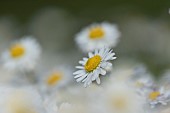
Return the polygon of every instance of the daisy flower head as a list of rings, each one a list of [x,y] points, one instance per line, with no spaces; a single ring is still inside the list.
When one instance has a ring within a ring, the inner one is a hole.
[[[95,49],[95,52],[94,53],[90,52],[88,54],[89,58],[85,58],[84,56],[83,60],[79,61],[79,64],[81,64],[81,66],[77,66],[75,67],[79,70],[75,72],[72,74],[76,76],[73,77],[75,78],[77,82],[82,82],[80,81],[84,82],[84,87],[86,87],[92,83],[92,82],[96,80],[97,84],[100,84],[100,75],[106,75],[107,68],[111,67],[112,65],[113,64],[108,61],[113,60],[117,58],[113,56],[116,54],[112,52],[114,51],[109,49],[110,48],[105,47],[100,49]]]
[[[152,108],[153,108],[157,105],[167,105],[167,104],[170,100],[170,92],[164,89],[164,87],[160,87],[162,88],[154,88],[147,92],[146,94],[146,98],[149,103],[151,107]]]
[[[1,93],[0,102],[0,112],[3,113],[3,112],[6,113],[44,113],[43,102],[40,95],[39,94],[34,88],[28,87],[17,88],[6,86],[4,87],[0,87],[0,95]]]
[[[120,36],[120,33],[116,25],[109,23],[105,22],[101,22],[103,23],[95,23],[85,28],[79,33],[76,36],[75,40],[80,49],[84,52],[87,52],[92,51],[96,49],[99,49],[106,45],[110,47],[115,47],[117,44],[118,40]]]
[[[154,87],[155,87],[153,75],[146,69],[147,68],[142,65],[140,65],[134,68],[133,69],[132,73],[129,79],[129,81],[132,85],[136,89],[138,93],[143,95],[144,92],[149,90]]]
[[[39,58],[41,53],[41,49],[40,46],[35,39],[31,36],[25,36],[27,37],[23,37],[22,39],[15,42],[10,46],[10,48],[5,51],[2,55],[2,59],[4,68],[9,69],[7,70],[17,71],[26,70],[24,71],[29,71],[34,69],[37,63],[37,61]]]
[[[134,86],[139,92],[143,92],[149,90],[151,89],[149,88],[153,88],[155,86],[154,81],[152,75],[151,75],[147,73],[141,76],[138,76],[134,77],[133,75],[133,77],[130,81],[132,82]]]
[[[68,66],[66,70],[65,68],[67,67],[62,66],[64,67],[59,67],[52,70],[45,74],[44,77],[40,76],[41,78],[40,82],[39,87],[41,87],[42,90],[47,91],[54,89],[60,88],[65,86],[69,84],[72,80],[72,72],[70,68],[69,70]]]
[[[79,105],[75,104],[66,103],[62,103],[58,108],[58,113],[81,113],[79,112],[83,113],[87,112],[87,108],[84,106]]]
[[[144,113],[143,108],[144,103],[143,99],[139,96],[138,96],[133,87],[129,87],[125,82],[121,82],[117,81],[117,82],[111,84],[113,85],[108,85],[105,89],[104,93],[103,91],[103,96],[100,98],[103,99],[102,102],[101,101],[103,108],[104,106],[106,110],[104,110],[108,112],[106,113],[136,113],[136,112],[140,113]]]

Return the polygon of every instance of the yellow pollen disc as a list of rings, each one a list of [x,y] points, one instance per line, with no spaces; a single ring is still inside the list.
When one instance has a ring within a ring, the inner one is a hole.
[[[47,84],[52,86],[53,85],[54,85],[62,79],[62,77],[63,77],[61,73],[56,72],[54,73],[53,73],[49,76],[47,80]]]
[[[89,58],[85,65],[85,70],[88,72],[90,72],[96,69],[100,63],[101,61],[101,57],[98,55],[96,55],[91,58]]]
[[[18,58],[24,55],[25,51],[25,49],[22,45],[18,44],[15,44],[17,45],[12,46],[10,50],[11,57],[16,58]]]
[[[154,100],[160,95],[160,92],[156,91],[152,92],[149,94],[149,99]]]
[[[122,109],[126,107],[126,101],[122,98],[118,98],[112,102],[113,106],[118,109]]]
[[[94,27],[96,28],[92,28],[89,33],[89,37],[92,39],[99,39],[103,37],[105,33],[104,34],[104,30],[100,27]]]

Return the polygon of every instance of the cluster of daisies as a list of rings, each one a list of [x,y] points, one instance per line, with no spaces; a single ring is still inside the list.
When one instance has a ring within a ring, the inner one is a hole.
[[[2,53],[0,63],[0,74],[1,78],[0,83],[0,113],[81,113],[153,113],[170,113],[169,105],[170,101],[170,72],[168,71],[165,73],[160,81],[155,82],[152,74],[142,65],[135,64],[133,65],[128,62],[118,62],[112,69],[113,62],[116,58],[113,48],[115,47],[119,41],[121,34],[116,25],[106,22],[95,23],[85,28],[75,36],[75,41],[79,50],[81,50],[83,54],[87,54],[87,57],[83,57],[79,62],[80,65],[72,69],[73,66],[63,65],[58,65],[49,70],[42,68],[41,63],[42,49],[40,45],[33,36],[27,36],[23,37],[19,40],[15,41]],[[83,88],[81,83],[83,83]]]

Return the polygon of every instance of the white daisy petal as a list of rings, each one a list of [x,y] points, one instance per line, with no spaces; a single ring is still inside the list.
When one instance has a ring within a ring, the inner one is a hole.
[[[85,58],[84,56],[83,60],[86,62],[88,59],[89,58]]]
[[[112,63],[108,62],[103,62],[101,65],[102,68],[109,67],[113,66],[112,65]]]
[[[86,62],[84,61],[79,61],[79,64],[84,65],[85,65]]]
[[[90,51],[88,55],[90,59],[92,56],[93,58],[93,55]]]
[[[103,55],[105,51],[103,50],[106,48],[102,48],[99,52],[99,55]]]
[[[118,57],[113,57],[109,60],[114,60]]]
[[[97,84],[100,84],[100,79],[99,76],[96,80]]]
[[[98,53],[98,50],[96,48],[95,50],[95,55],[99,54]]]
[[[73,73],[73,75],[75,75],[80,74],[86,72],[83,70],[79,70]]]
[[[76,66],[77,69],[84,69],[84,67],[82,66]]]
[[[74,78],[78,78],[86,74],[87,73],[82,73],[78,74],[75,76],[74,77]]]
[[[106,73],[106,71],[104,69],[100,68],[100,73],[101,75],[105,75]]]
[[[88,74],[86,74],[82,76],[75,81],[79,82],[82,81],[87,75]]]
[[[97,78],[99,74],[97,70],[93,73],[92,80],[93,81]]]
[[[116,53],[113,53],[111,54],[104,58],[106,59],[103,60],[108,60],[112,59],[115,54]]]

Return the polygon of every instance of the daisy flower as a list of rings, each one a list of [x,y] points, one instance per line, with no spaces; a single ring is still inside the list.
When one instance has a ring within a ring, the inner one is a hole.
[[[119,32],[117,27],[116,25],[105,22],[103,22],[99,24],[95,23],[85,28],[79,33],[76,36],[75,40],[80,49],[84,52],[87,52],[92,51],[96,49],[99,49],[106,45],[108,45],[110,47],[115,47],[117,44],[118,40],[120,36],[120,32]]]
[[[76,76],[73,77],[77,79],[76,81],[79,82],[84,82],[84,87],[85,87],[91,84],[92,82],[92,81],[96,80],[97,84],[100,84],[100,80],[99,76],[102,75],[106,75],[106,70],[107,68],[113,66],[111,65],[113,64],[108,61],[113,60],[117,58],[113,56],[116,54],[112,52],[114,51],[107,48],[101,48],[100,50],[96,49],[94,53],[89,52],[88,56],[90,57],[88,58],[83,58],[83,60],[79,61],[79,64],[81,64],[81,66],[76,66],[77,69],[80,69],[72,74]]]
[[[160,87],[162,88],[157,88],[159,89],[155,88],[152,89],[146,93],[146,98],[149,103],[151,107],[152,108],[153,108],[157,105],[161,104],[162,105],[167,105],[167,104],[170,100],[170,92],[165,90],[164,87]]]
[[[151,88],[153,88],[155,86],[154,81],[152,75],[148,74],[150,73],[145,73],[145,74],[134,76],[133,76],[131,80],[130,80],[139,93],[142,92],[144,92],[150,89]]]
[[[41,97],[35,89],[30,87],[24,87],[20,88],[8,87],[4,86],[6,87],[0,87],[0,112],[3,113],[44,113],[43,103],[41,99]]]
[[[72,74],[71,70],[69,68],[65,69],[65,67],[60,67],[56,68],[50,71],[43,76],[45,77],[40,76],[41,78],[40,82],[38,87],[39,87],[44,91],[46,91],[55,90],[55,89],[63,87],[67,85],[71,82],[72,78],[71,74]]]
[[[170,108],[169,107],[168,108],[161,110],[162,111],[157,113],[170,113]]]
[[[46,108],[48,113],[81,113],[79,112],[83,113],[86,113],[87,109],[86,111],[87,108],[86,107],[81,105],[82,104],[78,104],[74,105],[76,104],[71,104],[67,102],[62,102],[62,103],[58,105],[56,104],[55,104],[52,106],[50,106],[47,104],[48,107]]]
[[[139,94],[143,95],[143,93],[148,91],[151,88],[155,87],[153,75],[147,71],[146,67],[144,65],[140,65],[134,68],[133,69],[132,73],[129,79],[129,81],[134,88],[135,86],[135,88]]]
[[[12,44],[9,49],[5,51],[2,55],[3,66],[7,69],[10,70],[19,71],[17,70],[21,71],[24,70],[28,71],[33,70],[40,56],[41,50],[40,46],[34,38],[30,36],[26,36],[28,37],[23,37],[23,39],[17,41]]]
[[[124,83],[125,82],[120,82],[115,80],[115,82],[111,84],[106,87],[101,98],[101,102],[100,102],[105,109],[105,112],[110,113],[140,113],[144,113],[143,108],[144,102],[142,98],[138,96],[133,87],[129,87],[128,84]]]
[[[66,103],[62,103],[58,108],[58,113],[81,113],[79,112],[83,113],[87,113],[87,108],[85,106],[78,104],[72,104]]]

